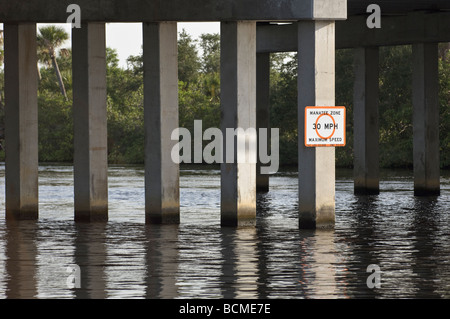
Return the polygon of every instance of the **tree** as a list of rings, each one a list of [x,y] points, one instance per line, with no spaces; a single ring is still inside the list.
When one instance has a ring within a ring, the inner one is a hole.
[[[201,64],[202,78],[202,83],[204,94],[208,97],[210,102],[218,105],[220,101],[220,35],[216,33],[217,34],[204,34],[200,35],[200,46],[202,50]]]
[[[178,79],[186,84],[196,81],[201,65],[198,54],[197,47],[195,42],[189,34],[183,29],[179,35],[178,46]]]
[[[67,101],[67,94],[62,77],[57,61],[58,48],[67,40],[70,38],[66,31],[62,28],[54,26],[49,26],[47,27],[43,27],[39,29],[39,33],[37,37],[38,51],[38,59],[42,62],[52,65],[54,69],[61,92]],[[66,49],[61,49],[58,53],[64,55],[69,53]]]
[[[283,53],[271,54],[270,113],[271,128],[279,128],[280,165],[293,165],[297,163],[298,155],[298,124],[297,120],[298,116],[297,105],[297,74],[298,72],[297,55],[290,55]]]
[[[220,69],[220,35],[216,33],[217,34],[204,34],[200,35],[200,46],[203,52],[202,55],[202,69],[203,73],[219,73]]]

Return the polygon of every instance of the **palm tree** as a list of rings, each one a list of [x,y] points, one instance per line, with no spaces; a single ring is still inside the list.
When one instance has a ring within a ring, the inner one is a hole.
[[[63,28],[54,26],[48,26],[39,28],[39,33],[37,37],[38,51],[38,59],[43,62],[49,64],[51,63],[55,71],[56,75],[62,95],[67,99],[67,95],[59,67],[57,61],[57,50],[65,41],[69,39],[69,35]],[[61,54],[68,54],[69,51],[66,49],[62,49],[58,52]]]

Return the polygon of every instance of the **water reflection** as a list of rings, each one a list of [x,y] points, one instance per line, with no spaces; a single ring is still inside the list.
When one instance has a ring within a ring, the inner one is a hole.
[[[334,230],[317,230],[315,233],[313,244],[310,248],[312,254],[314,265],[313,269],[314,275],[314,281],[312,286],[314,287],[312,298],[335,298],[338,296],[336,280],[336,271],[335,267],[337,259],[336,256],[336,251],[334,241]]]
[[[382,184],[382,192],[377,196],[354,196],[352,181],[345,177],[337,181],[336,204],[336,228],[330,231],[299,230],[297,215],[297,173],[287,173],[271,178],[271,192],[258,195],[256,228],[220,228],[220,177],[218,172],[208,171],[183,172],[181,180],[182,212],[181,225],[145,225],[141,195],[144,175],[142,168],[113,168],[110,183],[110,219],[107,223],[87,224],[73,223],[72,187],[70,167],[47,167],[40,170],[43,174],[39,221],[7,222],[0,217],[0,298],[270,298],[450,298],[450,212],[449,180],[443,179],[441,196],[433,198],[414,198],[412,190],[412,180],[407,176],[396,179],[392,176]],[[381,288],[370,289],[367,285],[367,267],[372,264],[379,265],[381,270]],[[77,265],[81,268],[80,288],[67,287],[68,265]],[[0,193],[4,192],[4,178],[0,179]],[[4,212],[4,200],[0,208]],[[0,165],[0,177],[3,173]]]
[[[172,298],[178,295],[177,275],[179,263],[178,236],[179,225],[148,225],[145,230],[146,242],[145,253],[146,277],[145,281],[146,283],[145,298]]]
[[[256,236],[256,230],[253,228],[225,228],[221,231],[222,235],[221,248],[222,255],[221,259],[226,261],[222,268],[222,275],[220,276],[222,283],[222,296],[225,298],[258,298],[258,285],[259,281],[260,265],[257,252],[257,248],[258,240]]]
[[[6,297],[14,299],[21,298],[31,299],[37,296],[37,280],[36,275],[37,251],[36,247],[37,223],[32,221],[18,223],[8,222],[7,226],[4,233],[3,239],[6,244],[5,247],[5,282],[6,286],[5,293]]]
[[[434,262],[434,258],[440,245],[438,218],[439,219],[440,212],[436,209],[438,205],[437,197],[422,197],[414,199],[414,208],[412,212],[413,223],[410,227],[411,238],[414,238],[412,256],[412,272],[416,278],[415,283],[416,288],[415,297],[420,298],[436,298],[440,297],[437,291],[437,271],[440,266]]]

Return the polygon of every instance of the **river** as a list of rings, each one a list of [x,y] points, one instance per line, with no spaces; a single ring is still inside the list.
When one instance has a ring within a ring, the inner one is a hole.
[[[382,192],[377,196],[354,196],[352,172],[348,170],[337,170],[336,191],[336,224],[334,230],[299,230],[297,218],[297,172],[281,172],[271,178],[271,192],[258,195],[257,223],[255,228],[220,228],[220,172],[213,169],[182,169],[180,179],[181,225],[144,225],[144,171],[142,167],[128,166],[110,166],[109,171],[109,222],[99,224],[77,223],[73,222],[73,171],[70,165],[44,165],[39,167],[39,221],[6,222],[4,216],[4,163],[0,165],[0,298],[292,298],[450,298],[450,176],[443,172],[441,197],[417,198],[413,196],[413,179],[410,171],[382,171],[380,187]],[[368,286],[368,265],[379,266],[380,287]],[[71,286],[68,280],[74,265],[80,267],[79,288]]]

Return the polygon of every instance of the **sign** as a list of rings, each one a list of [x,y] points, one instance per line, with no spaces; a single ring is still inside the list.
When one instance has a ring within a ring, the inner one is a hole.
[[[346,137],[345,133],[346,127],[346,111],[345,107],[313,107],[305,107],[305,147],[332,147],[345,146],[346,142]]]

